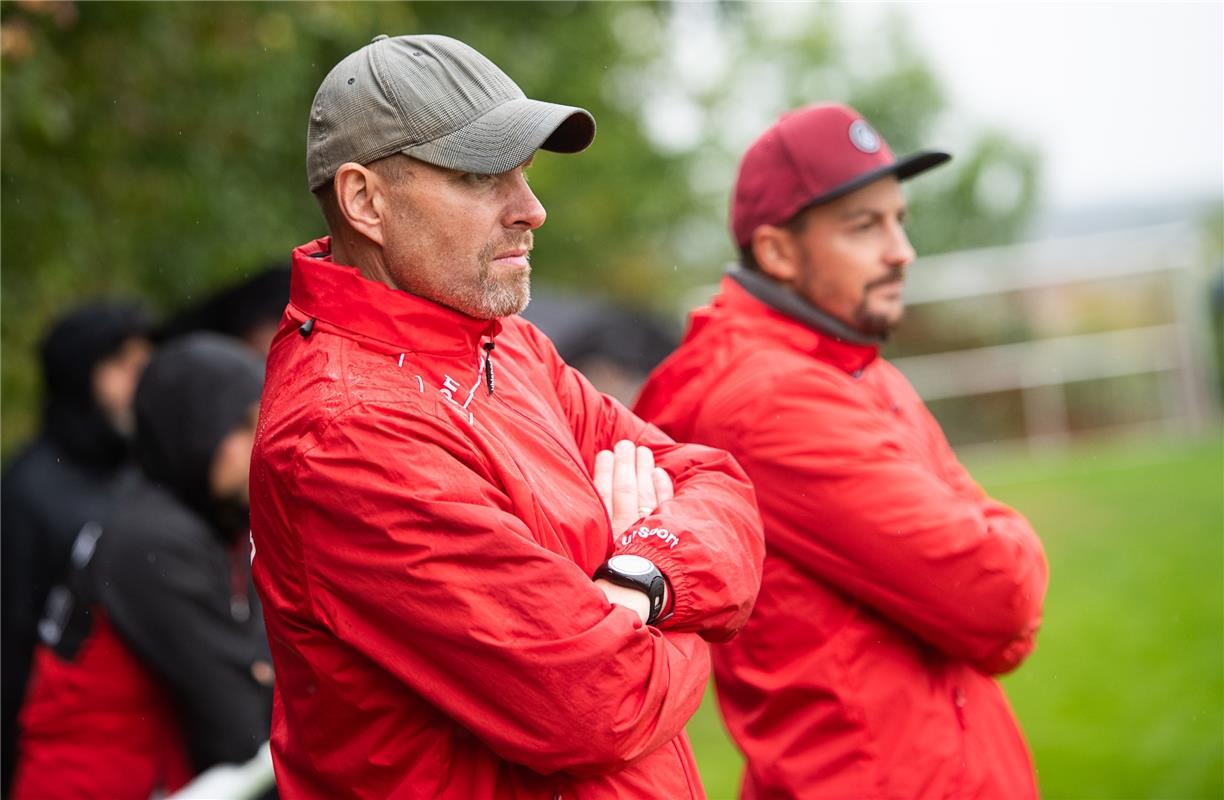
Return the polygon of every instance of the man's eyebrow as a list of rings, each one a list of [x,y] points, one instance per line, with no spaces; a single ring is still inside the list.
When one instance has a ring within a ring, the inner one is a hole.
[[[852,219],[858,217],[863,216],[882,217],[884,214],[881,210],[867,207],[853,207],[841,213],[840,218],[844,220]]]
[[[889,212],[884,209],[859,206],[849,208],[840,215],[840,220],[848,220],[863,216],[869,216],[874,219],[886,217]],[[908,212],[908,206],[904,205],[896,209],[895,212],[898,216],[905,216]]]

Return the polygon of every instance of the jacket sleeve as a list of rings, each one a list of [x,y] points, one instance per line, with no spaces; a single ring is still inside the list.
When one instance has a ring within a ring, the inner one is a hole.
[[[578,775],[614,772],[675,738],[699,705],[710,667],[707,646],[692,634],[667,634],[643,625],[634,612],[612,605],[574,562],[539,545],[462,433],[454,428],[467,423],[393,408],[367,406],[349,410],[320,434],[319,442],[296,459],[295,527],[311,534],[303,539],[303,557],[314,615],[335,635],[484,742],[502,758],[542,773],[564,771]]]
[[[819,376],[789,375],[786,386],[762,393],[737,435],[745,466],[757,484],[772,489],[761,496],[762,509],[770,524],[769,547],[783,557],[887,617],[950,656],[969,661],[985,672],[1000,673],[1016,668],[1033,647],[1047,580],[1047,567],[1040,541],[1021,514],[987,497],[958,464],[934,421],[917,400],[928,433],[941,444],[942,475],[908,457],[897,438],[895,424]]]
[[[155,536],[124,536],[121,542],[104,534],[98,550],[98,576],[101,599],[119,633],[140,659],[165,681],[177,703],[194,769],[203,770],[220,763],[236,763],[248,760],[269,737],[272,688],[257,681],[251,670],[254,660],[267,658],[259,608],[253,607],[247,620],[237,621],[231,614],[229,577],[224,552],[200,546],[200,537],[212,536],[207,530],[196,529],[191,536],[187,530],[174,530]]]
[[[618,440],[627,439],[653,450],[656,464],[668,472],[675,487],[675,497],[625,531],[613,531],[615,553],[636,554],[650,559],[666,575],[674,595],[671,616],[659,625],[666,630],[698,632],[709,641],[724,641],[734,636],[747,620],[760,588],[765,548],[763,531],[753,487],[735,459],[724,451],[699,445],[678,443],[655,426],[641,420],[618,401],[597,391],[581,373],[565,364],[547,340],[537,333],[537,350],[552,364],[559,396],[589,470],[593,470],[595,455],[600,449],[611,449]]]

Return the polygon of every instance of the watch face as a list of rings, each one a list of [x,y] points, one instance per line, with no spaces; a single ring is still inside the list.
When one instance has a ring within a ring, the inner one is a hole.
[[[647,575],[656,570],[655,565],[649,560],[641,556],[624,554],[614,556],[607,561],[608,568],[625,575]]]

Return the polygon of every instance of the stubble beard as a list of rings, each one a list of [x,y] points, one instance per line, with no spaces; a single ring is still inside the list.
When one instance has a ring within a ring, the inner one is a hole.
[[[532,242],[529,238],[524,241],[511,243],[501,242],[485,246],[476,256],[477,270],[475,276],[465,278],[457,274],[443,293],[448,299],[445,304],[472,317],[480,319],[494,319],[513,315],[525,309],[530,301],[530,267],[524,270],[515,269],[500,275],[494,273],[492,261],[498,252],[519,246],[530,248]]]
[[[872,291],[879,287],[892,282],[904,279],[904,267],[894,267],[887,276],[868,283],[864,286],[862,299],[854,312],[854,323],[856,328],[864,334],[886,340],[900,323],[904,315],[904,308],[895,316],[873,311],[869,308],[869,302]]]
[[[871,310],[869,302],[871,293],[874,289],[887,283],[904,278],[905,267],[893,267],[886,276],[869,282],[864,285],[861,300],[854,309],[850,320],[841,319],[859,332],[870,337],[886,340],[892,332],[900,323],[903,313],[894,317]],[[803,273],[811,275],[815,270],[814,261],[806,247],[801,250]],[[831,313],[808,295],[802,295],[811,303],[826,313]]]
[[[899,324],[903,315],[899,315],[895,317],[872,311],[867,307],[868,302],[866,296],[855,311],[855,326],[860,332],[869,336],[887,339]]]

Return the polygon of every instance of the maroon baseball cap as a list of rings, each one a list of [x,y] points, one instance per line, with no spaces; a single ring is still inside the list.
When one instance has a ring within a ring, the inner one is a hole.
[[[765,224],[780,225],[807,207],[836,199],[889,174],[905,179],[950,160],[950,154],[934,151],[921,151],[896,160],[883,138],[854,110],[839,104],[816,104],[785,113],[751,145],[741,161],[731,206],[730,223],[735,240],[741,248],[747,245],[757,227]]]

